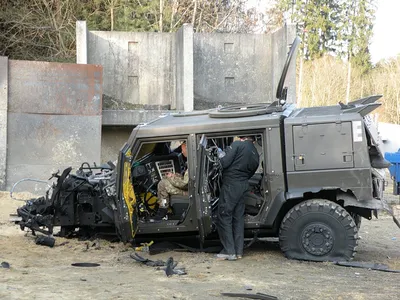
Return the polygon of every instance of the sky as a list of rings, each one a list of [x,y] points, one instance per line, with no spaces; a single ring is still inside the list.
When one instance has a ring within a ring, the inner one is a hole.
[[[373,65],[381,59],[385,59],[396,56],[400,54],[400,37],[399,33],[400,29],[400,0],[377,0],[377,9],[374,24],[373,35],[370,46],[371,58]],[[267,3],[271,1],[259,0],[248,0],[247,4],[250,8],[256,6],[261,11],[265,11],[266,2]]]
[[[400,0],[377,0],[378,5],[372,38],[370,48],[372,63],[376,63],[378,60],[394,57],[400,53],[400,39],[399,35],[400,23],[399,24],[400,18],[399,14],[400,10]]]

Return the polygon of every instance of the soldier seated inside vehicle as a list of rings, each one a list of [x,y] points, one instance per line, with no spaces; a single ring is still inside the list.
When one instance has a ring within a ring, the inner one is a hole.
[[[170,140],[168,141],[143,143],[140,147],[138,153],[132,165],[132,181],[139,209],[139,218],[143,221],[160,221],[168,215],[168,219],[175,219],[180,220],[182,216],[189,204],[188,195],[187,149],[186,148],[186,140]]]
[[[181,195],[188,196],[188,185],[189,177],[187,165],[185,163],[185,169],[183,174],[176,172],[174,173],[168,172],[165,177],[161,179],[158,183],[157,189],[158,203],[158,209],[157,213],[152,221],[160,221],[167,215],[168,209],[170,205],[170,199],[171,195]],[[185,140],[180,146],[182,155],[186,158],[187,156],[187,146]]]

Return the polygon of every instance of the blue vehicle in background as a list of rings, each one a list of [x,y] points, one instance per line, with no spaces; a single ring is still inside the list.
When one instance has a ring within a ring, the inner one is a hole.
[[[385,155],[385,159],[391,163],[392,164],[389,168],[390,173],[391,177],[393,180],[393,194],[396,195],[400,195],[400,148],[397,152],[393,153],[386,152]]]

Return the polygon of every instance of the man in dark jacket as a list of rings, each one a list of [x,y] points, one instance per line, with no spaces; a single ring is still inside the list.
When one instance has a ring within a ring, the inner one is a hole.
[[[243,197],[249,186],[248,181],[254,174],[259,165],[259,155],[254,145],[254,138],[249,136],[241,137],[239,141],[234,141],[226,150],[226,155],[221,158],[221,162],[223,169],[221,191],[218,206],[218,231],[220,239],[224,249],[216,257],[220,259],[235,260],[242,257],[243,253],[244,239],[244,216],[245,206]]]

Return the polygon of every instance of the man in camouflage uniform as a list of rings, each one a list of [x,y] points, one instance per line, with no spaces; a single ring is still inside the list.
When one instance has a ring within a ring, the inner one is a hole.
[[[188,195],[188,183],[189,177],[188,170],[187,168],[183,176],[178,173],[168,173],[166,177],[161,180],[158,184],[158,189],[157,193],[158,197],[158,203],[159,207],[156,215],[153,221],[160,221],[166,216],[170,202],[170,195]],[[182,154],[187,158],[187,150],[186,141],[181,144]]]

